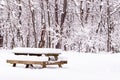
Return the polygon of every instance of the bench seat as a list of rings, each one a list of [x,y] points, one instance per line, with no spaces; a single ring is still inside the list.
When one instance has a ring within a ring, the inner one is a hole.
[[[67,64],[67,61],[50,61],[46,63],[48,64],[46,65],[59,65],[57,66],[62,67],[63,64]]]
[[[67,61],[51,61],[53,62],[49,61],[34,61],[30,60],[32,61],[22,60],[7,60],[7,63],[13,64],[13,67],[16,67],[16,64],[25,64],[27,69],[29,66],[33,66],[33,64],[37,64],[42,66],[42,68],[46,68],[46,65],[59,65],[57,66],[62,67],[63,64],[67,64]]]

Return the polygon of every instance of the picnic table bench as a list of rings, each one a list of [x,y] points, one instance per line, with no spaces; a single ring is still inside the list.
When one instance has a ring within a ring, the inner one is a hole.
[[[7,61],[6,62],[14,65],[12,66],[15,67],[17,63],[18,64],[25,64],[27,69],[28,67],[32,66],[33,68],[33,64],[37,64],[42,66],[42,68],[46,68],[47,65],[59,65],[57,66],[62,67],[63,64],[67,64],[67,60],[58,60],[58,56],[61,54],[61,50],[59,49],[44,48],[15,48],[11,51],[16,55],[16,58],[14,59],[7,59]],[[45,59],[43,59],[44,56]],[[21,58],[23,59],[18,59]],[[20,56],[21,55],[23,56]]]
[[[21,60],[7,60],[7,63],[13,64],[13,67],[16,67],[16,64],[25,64],[27,69],[29,66],[33,67],[33,64],[37,64],[42,66],[42,68],[46,68],[46,65],[59,65],[57,66],[62,67],[62,64],[66,64],[68,62],[66,61],[56,61],[52,62],[46,61],[31,61],[33,60],[29,61],[27,61],[23,60],[25,61]]]

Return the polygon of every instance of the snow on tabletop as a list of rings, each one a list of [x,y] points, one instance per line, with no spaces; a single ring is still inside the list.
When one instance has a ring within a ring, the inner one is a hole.
[[[18,55],[13,55],[10,57],[6,59],[11,60],[15,60],[28,61],[48,61],[48,57],[42,56],[41,57],[35,56],[28,56],[24,55],[16,56]]]
[[[43,53],[41,54],[48,53],[58,54],[62,53],[62,50],[61,49],[47,48],[30,48],[22,47],[19,47],[15,48],[11,51],[14,53],[29,53],[36,54]]]

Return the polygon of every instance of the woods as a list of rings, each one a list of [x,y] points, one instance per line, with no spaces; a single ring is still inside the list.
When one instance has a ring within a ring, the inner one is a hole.
[[[38,47],[43,48],[41,47],[52,48],[60,48],[64,50],[73,50],[81,52],[97,52],[101,51],[114,52],[119,52],[120,48],[120,28],[119,30],[120,22],[120,1],[118,0],[0,0],[0,34],[3,38],[3,44],[1,41],[0,43],[2,43],[3,48],[8,48],[10,49],[14,47]]]

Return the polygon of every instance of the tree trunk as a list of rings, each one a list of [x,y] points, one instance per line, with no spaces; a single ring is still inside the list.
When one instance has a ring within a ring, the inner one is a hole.
[[[90,3],[86,2],[86,10],[85,23],[87,24],[90,11]],[[88,1],[90,2],[90,0],[85,0]]]
[[[45,45],[45,38],[44,40],[46,31],[46,26],[47,25],[43,24],[43,28],[41,34],[41,39],[39,43],[39,48],[43,48]]]
[[[36,33],[36,29],[35,26],[36,28],[35,23],[35,12],[33,8],[32,10],[32,6],[33,6],[30,1],[30,0],[29,1],[29,6],[31,14],[32,23],[33,29],[34,42],[34,47],[37,47],[37,40]]]
[[[50,9],[49,6],[50,8],[49,4],[49,0],[46,0],[47,6],[48,12],[47,10],[48,22],[48,26],[50,29],[50,12],[49,14]],[[47,42],[47,47],[50,48],[51,48],[51,42],[50,33],[51,35],[50,31],[48,31]]]
[[[110,24],[110,9],[109,0],[107,0],[107,52],[110,52],[111,48],[110,50],[111,44],[111,36],[110,33],[111,35]]]
[[[61,25],[60,23],[61,30],[63,30],[62,26],[65,21],[66,14],[67,12],[66,13],[67,5],[67,0],[64,0],[63,7],[63,12],[61,16]]]
[[[41,16],[41,20],[42,30],[40,36],[41,38],[39,42],[38,47],[41,48],[45,47],[45,41],[47,41],[47,39],[45,40],[46,35],[45,37],[46,31],[46,26],[45,13],[45,6],[44,8],[45,4],[44,1],[46,0],[41,0],[41,4],[40,2],[41,6],[40,5],[41,9],[41,13],[42,11]],[[48,4],[48,1],[45,2]],[[49,15],[48,14],[48,16],[49,16]],[[49,25],[49,22],[48,23]],[[47,45],[48,45],[48,44],[47,43]]]
[[[19,5],[18,8],[19,8],[18,13],[19,24],[22,25],[21,19],[20,19],[22,12],[22,7],[20,6],[21,2],[21,0],[17,0]]]
[[[63,27],[64,29],[63,25],[65,21],[66,14],[67,12],[66,13],[67,7],[67,0],[64,0],[63,7],[63,12],[61,16],[60,31],[60,35],[62,36],[63,34]],[[62,44],[62,38],[63,37],[61,37],[58,42],[56,46],[56,48],[61,48]]]
[[[58,5],[57,1],[59,0],[55,0],[55,20],[56,28],[59,23],[58,22]]]

